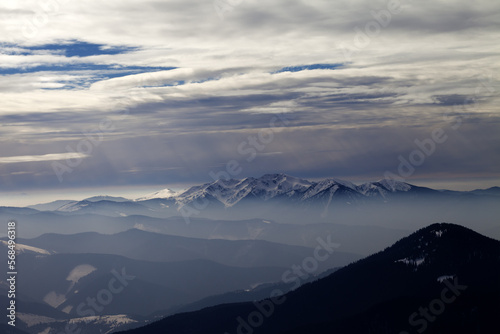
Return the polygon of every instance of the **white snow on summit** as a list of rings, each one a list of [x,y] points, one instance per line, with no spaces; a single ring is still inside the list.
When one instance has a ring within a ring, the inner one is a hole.
[[[150,194],[143,197],[141,197],[134,200],[137,201],[143,201],[153,199],[165,199],[177,197],[176,196],[180,193],[167,188]]]
[[[292,195],[296,191],[303,191],[311,185],[311,182],[282,174],[267,174],[258,179],[251,177],[240,180],[235,179],[227,180],[219,180],[199,186],[192,187],[180,195],[176,198],[182,203],[190,202],[200,198],[204,198],[210,196],[215,198],[227,207],[231,207],[247,196],[251,196],[265,201],[271,198],[282,195],[288,196]]]
[[[228,209],[244,199],[254,199],[264,201],[274,198],[288,198],[293,197],[299,200],[307,200],[316,196],[328,196],[330,202],[335,193],[340,190],[351,192],[351,196],[381,197],[385,198],[389,193],[406,192],[411,190],[412,186],[404,182],[383,179],[377,182],[366,183],[359,186],[349,181],[333,178],[327,179],[317,182],[313,182],[284,174],[267,174],[257,178],[249,177],[242,179],[221,179],[200,185],[194,186],[184,191],[178,192],[169,189],[165,189],[135,200],[142,201],[156,198],[173,199],[178,209],[194,202],[202,206],[215,199]]]
[[[340,184],[333,179],[326,179],[328,180],[323,180],[309,188],[304,194],[302,198],[304,199],[308,199],[326,190],[331,188],[331,192],[334,193],[339,189],[338,185]]]

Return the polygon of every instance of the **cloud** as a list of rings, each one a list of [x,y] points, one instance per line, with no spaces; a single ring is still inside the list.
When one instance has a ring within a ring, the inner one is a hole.
[[[387,15],[389,1],[343,0],[278,0],[271,3],[249,0],[231,6],[221,20],[212,1],[83,1],[53,0],[49,2],[26,0],[6,3],[0,31],[1,52],[0,57],[0,144],[4,156],[34,157],[38,152],[66,152],[67,145],[74,147],[90,132],[98,133],[103,140],[76,170],[65,179],[66,185],[148,183],[207,178],[208,172],[232,159],[241,159],[249,176],[276,169],[310,177],[315,175],[334,176],[377,175],[396,164],[398,155],[412,150],[413,139],[427,137],[431,128],[451,125],[444,120],[462,117],[466,106],[469,114],[462,127],[420,171],[428,176],[447,171],[456,174],[492,173],[486,158],[480,159],[475,152],[481,152],[496,162],[499,145],[488,139],[480,149],[457,150],[465,141],[478,145],[486,123],[492,137],[498,128],[497,115],[500,54],[497,44],[500,37],[500,4],[493,1],[400,1],[400,9]],[[45,160],[2,162],[3,184],[48,187],[58,182]],[[269,127],[270,119],[284,113],[289,119],[287,126],[276,131],[274,140],[250,163],[237,152],[237,145]],[[99,132],[101,121],[111,122],[113,130]],[[31,173],[32,177],[23,179],[15,172]],[[463,101],[476,101],[474,110]],[[476,164],[467,163],[467,158],[475,160]]]
[[[88,155],[82,153],[78,153],[70,153],[50,154],[40,155],[20,156],[4,157],[0,157],[0,164],[21,163],[31,162],[52,161],[72,159],[82,159],[88,157]],[[13,174],[19,174],[18,172]]]

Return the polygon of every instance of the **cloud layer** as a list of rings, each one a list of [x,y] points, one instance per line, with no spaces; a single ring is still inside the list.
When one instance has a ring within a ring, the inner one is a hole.
[[[282,171],[306,177],[381,178],[386,171],[397,171],[401,156],[407,160],[420,142],[432,137],[433,131],[441,129],[446,137],[409,178],[499,178],[500,151],[499,146],[499,69],[500,5],[494,1],[325,1],[280,0],[269,3],[254,0],[234,1],[86,1],[53,0],[47,1],[8,1],[2,4],[0,71],[0,163],[0,179],[6,190],[67,187],[209,181],[211,172],[225,170],[229,161],[237,161],[240,176]],[[54,170],[54,161],[11,157],[76,154],[82,154],[77,162],[59,161],[66,168],[62,180]]]

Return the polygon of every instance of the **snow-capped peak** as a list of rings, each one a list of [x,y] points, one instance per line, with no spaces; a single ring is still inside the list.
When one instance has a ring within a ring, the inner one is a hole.
[[[256,200],[267,201],[272,199],[281,200],[290,199],[294,201],[313,201],[317,199],[326,200],[329,204],[334,198],[343,197],[343,201],[349,205],[354,201],[367,197],[380,197],[385,199],[395,193],[412,191],[415,187],[404,182],[384,179],[377,182],[366,183],[359,186],[349,181],[333,178],[313,182],[284,174],[266,174],[258,178],[250,177],[239,179],[220,179],[204,184],[193,186],[186,190],[177,191],[167,188],[133,200],[135,202],[156,199],[165,199],[175,202],[172,207],[180,208],[199,200],[206,201],[229,208],[244,200]],[[104,200],[113,201],[128,201],[124,198],[104,196],[98,196],[78,202],[69,202],[56,210],[63,212],[76,212],[94,204],[93,202]]]
[[[283,174],[266,174],[259,178],[250,177],[242,179],[219,180],[199,186],[193,187],[178,196],[178,200],[182,203],[188,202],[194,199],[210,196],[216,199],[227,207],[231,207],[247,196],[260,199],[265,201],[280,195],[291,195],[295,191],[305,191],[312,183],[306,180],[301,179]]]
[[[341,185],[345,187],[350,188],[354,190],[357,190],[358,187],[353,183],[349,181],[339,179],[335,178],[331,178],[327,180],[330,180],[336,183],[337,184]]]
[[[339,188],[343,187],[348,188],[352,190],[357,191],[357,186],[354,184],[348,181],[332,178],[326,179],[319,182],[311,185],[307,190],[302,197],[302,199],[308,199],[313,197],[327,190],[334,194]]]
[[[153,199],[167,199],[176,197],[180,193],[167,188],[162,190],[161,190],[139,198],[135,199],[135,201],[143,201]]]

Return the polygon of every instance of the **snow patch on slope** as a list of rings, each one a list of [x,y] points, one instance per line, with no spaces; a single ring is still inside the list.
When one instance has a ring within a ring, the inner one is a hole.
[[[66,280],[70,281],[74,283],[78,282],[81,278],[86,276],[93,272],[94,271],[98,269],[88,264],[82,264],[84,265],[79,265],[74,268],[69,274],[66,279]]]
[[[377,182],[381,184],[381,185],[392,192],[401,191],[405,192],[410,190],[412,187],[408,184],[404,182],[397,181],[391,180],[383,179]]]
[[[444,281],[450,279],[452,279],[456,276],[454,275],[445,275],[438,277],[437,280],[440,284],[441,283]]]
[[[19,312],[18,314],[17,312],[17,317],[23,322],[25,323],[27,327],[31,327],[40,324],[50,323],[56,321],[55,319],[48,317],[32,314]]]
[[[66,306],[63,310],[62,308],[62,312],[67,313],[65,314],[69,314],[73,308],[73,306],[71,305]]]
[[[16,244],[15,248],[18,253],[31,252],[45,255],[49,255],[52,254],[48,251],[44,249],[39,248],[26,245],[22,244]],[[8,246],[8,242],[2,240],[1,242],[6,246]]]
[[[64,294],[59,294],[54,291],[52,291],[48,293],[43,299],[44,302],[53,307],[56,308],[67,300]]]
[[[401,259],[394,261],[395,263],[400,262],[404,263],[407,265],[412,265],[417,266],[417,267],[421,265],[425,262],[425,258],[420,258],[415,260],[406,258],[402,259]]]
[[[120,315],[93,316],[78,318],[74,318],[69,321],[70,324],[89,323],[99,323],[109,325],[115,327],[121,325],[138,322],[130,318],[126,315],[122,314],[118,314]]]
[[[310,187],[304,194],[302,198],[304,199],[308,199],[313,197],[320,193],[325,191],[329,189],[331,194],[335,193],[338,189],[339,188],[338,184],[335,180],[331,179],[327,179],[329,180],[324,180]]]

